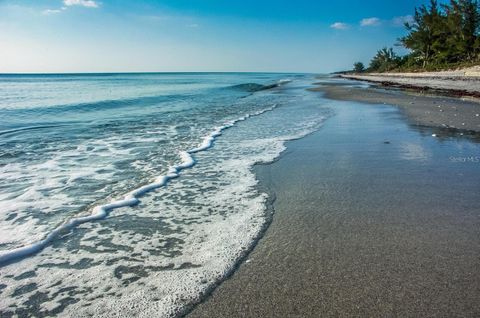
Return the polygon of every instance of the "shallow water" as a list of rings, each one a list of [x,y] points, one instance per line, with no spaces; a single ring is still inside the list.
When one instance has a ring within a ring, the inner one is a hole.
[[[2,316],[23,315],[113,316],[118,315],[169,316],[201,298],[203,293],[220,281],[251,246],[268,219],[265,206],[266,194],[259,191],[251,168],[255,163],[273,161],[284,149],[284,141],[303,136],[319,128],[331,112],[325,103],[304,90],[313,79],[305,75],[275,74],[98,74],[94,75],[1,75],[0,83],[0,255],[13,257],[0,268],[0,312]],[[173,166],[176,176],[148,192],[135,195],[135,203],[112,209],[94,221],[69,226],[69,221],[94,214],[104,204],[121,199],[136,189],[158,183],[159,176],[172,175]],[[197,164],[179,169],[188,153]],[[249,83],[265,85],[281,83],[278,87],[258,91],[259,85],[242,85]],[[16,251],[26,247],[33,247],[22,259]],[[56,229],[60,229],[51,240],[42,241]],[[38,248],[37,242],[46,243]]]

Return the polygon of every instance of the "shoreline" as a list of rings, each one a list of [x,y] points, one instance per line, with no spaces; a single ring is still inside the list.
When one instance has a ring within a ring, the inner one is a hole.
[[[480,102],[439,95],[429,95],[415,91],[392,89],[385,89],[374,87],[365,88],[327,83],[317,82],[317,87],[309,90],[324,93],[326,98],[342,101],[352,101],[370,104],[392,105],[401,109],[413,125],[428,127],[435,127],[440,129],[439,134],[466,134],[475,135],[480,133]]]
[[[475,269],[478,265],[478,230],[480,223],[477,213],[479,207],[472,189],[479,187],[480,174],[476,165],[453,165],[445,155],[457,150],[460,145],[477,153],[479,148],[466,136],[449,136],[440,141],[409,126],[397,108],[381,105],[374,107],[340,102],[336,107],[337,113],[319,130],[299,140],[286,142],[287,150],[272,164],[255,166],[255,171],[262,187],[277,197],[272,203],[275,211],[272,221],[252,250],[230,276],[223,282],[200,304],[189,313],[187,317],[211,317],[340,316],[398,315],[409,316],[444,314],[456,316],[480,313],[480,308],[475,301],[480,295],[475,288],[480,279]],[[432,150],[432,159],[422,153],[422,147]]]
[[[382,87],[389,87],[419,91],[425,93],[430,93],[453,97],[470,97],[480,102],[480,67],[473,67],[467,69],[455,71],[431,72],[407,73],[369,73],[341,74],[337,76],[339,78],[362,81],[378,85]]]

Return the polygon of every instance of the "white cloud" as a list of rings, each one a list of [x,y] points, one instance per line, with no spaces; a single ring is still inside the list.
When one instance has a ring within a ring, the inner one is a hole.
[[[64,0],[63,3],[67,6],[81,6],[91,8],[98,8],[99,6],[99,5],[96,1],[92,0]]]
[[[338,30],[345,30],[349,28],[349,25],[345,23],[341,22],[336,22],[331,25],[330,24],[330,28],[332,28]]]
[[[198,28],[199,26],[199,24],[193,23],[192,24],[188,24],[187,27],[192,28]]]
[[[68,9],[66,8],[68,7],[64,7],[64,6],[58,9],[46,9],[41,12],[42,15],[51,15],[58,14]]]
[[[57,14],[63,11],[60,9],[45,9],[47,10],[43,10],[42,13],[44,15],[48,15]]]
[[[407,16],[402,16],[396,17],[392,19],[392,22],[394,26],[404,26],[405,23],[413,23],[414,19],[412,15],[405,15]]]
[[[370,17],[372,18],[366,18],[361,20],[360,25],[363,26],[379,26],[381,24],[381,20],[379,18],[375,17]]]

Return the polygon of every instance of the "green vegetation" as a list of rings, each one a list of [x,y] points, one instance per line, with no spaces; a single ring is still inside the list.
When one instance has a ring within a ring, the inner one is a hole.
[[[409,34],[399,39],[399,45],[410,50],[410,54],[400,57],[395,54],[392,48],[384,48],[378,51],[371,61],[367,71],[372,72],[398,71],[435,70],[476,65],[480,63],[480,4],[478,0],[450,0],[450,3],[439,5],[437,0],[431,0],[429,6],[423,5],[416,9],[412,22],[404,24]]]
[[[395,54],[392,48],[387,48],[385,47],[377,52],[377,53],[372,59],[370,63],[369,70],[374,70],[380,72],[390,71],[398,67],[401,62],[401,58]]]
[[[354,64],[354,72],[359,73],[361,73],[365,71],[365,67],[363,63],[361,62],[357,62],[355,63]]]

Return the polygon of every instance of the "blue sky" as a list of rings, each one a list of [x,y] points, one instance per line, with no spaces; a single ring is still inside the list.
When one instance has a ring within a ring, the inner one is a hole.
[[[363,0],[331,0],[327,1],[297,0],[293,1],[273,0],[137,0],[0,0],[0,72],[116,72],[139,71],[251,71],[286,72],[328,72],[351,68],[352,63],[358,60],[367,63],[379,48],[394,45],[397,38],[405,33],[402,23],[412,15],[415,7],[427,1],[420,0]]]

